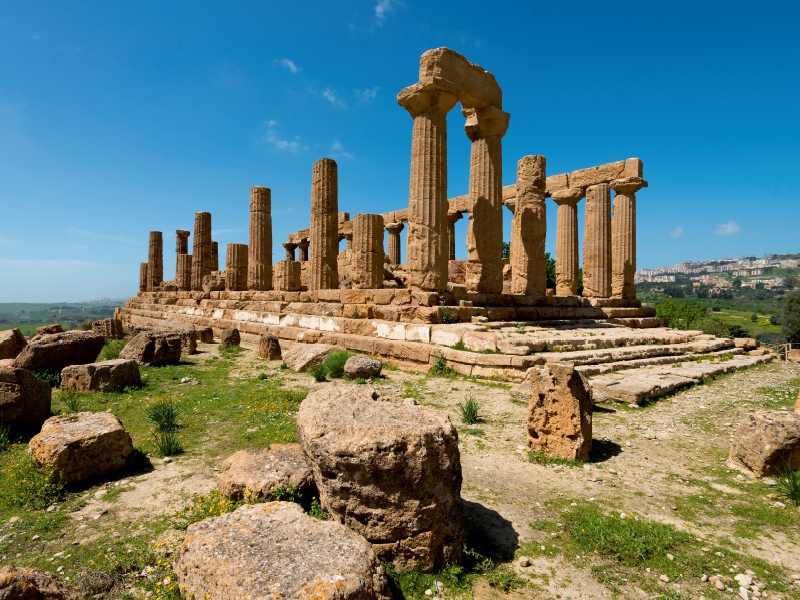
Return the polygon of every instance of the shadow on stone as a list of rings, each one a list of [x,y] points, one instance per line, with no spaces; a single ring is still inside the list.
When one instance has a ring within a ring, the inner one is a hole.
[[[466,541],[467,547],[496,562],[504,562],[513,560],[515,553],[519,546],[519,536],[513,527],[512,523],[495,511],[488,508],[481,504],[462,499],[461,501],[465,521]]]
[[[615,414],[617,411],[613,408],[596,404],[593,407],[593,413]]]
[[[590,463],[598,463],[606,461],[613,457],[618,456],[622,451],[622,447],[618,444],[612,441],[592,439],[592,448],[590,454]]]

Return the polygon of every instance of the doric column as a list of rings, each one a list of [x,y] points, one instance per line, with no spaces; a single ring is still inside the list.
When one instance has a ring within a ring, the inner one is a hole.
[[[265,291],[272,289],[272,231],[271,208],[271,191],[268,187],[256,186],[251,187],[249,232],[247,288],[251,290]]]
[[[179,291],[190,291],[191,285],[192,255],[183,253],[177,255],[177,260],[175,282]]]
[[[274,271],[273,276],[275,289],[281,291],[296,291],[300,289],[301,285],[301,266],[299,262],[287,259],[279,262],[274,265]]]
[[[378,289],[383,287],[383,266],[384,262],[383,239],[383,216],[376,214],[359,214],[354,217],[353,224],[353,249],[351,273],[353,289]]]
[[[610,202],[610,187],[606,182],[588,187],[586,193],[584,228],[583,261],[583,296],[591,298],[607,298],[611,296],[611,225]]]
[[[295,261],[295,251],[297,244],[291,242],[287,242],[282,244],[286,251],[285,260],[290,261]]]
[[[388,257],[391,265],[396,265],[400,264],[401,258],[401,249],[400,234],[404,228],[404,225],[401,221],[396,223],[388,223],[385,227],[388,233]]]
[[[511,293],[538,296],[546,296],[547,266],[545,255],[546,227],[546,209],[545,198],[546,162],[544,156],[536,155],[525,156],[518,162],[515,209],[511,232],[511,266],[512,270]]]
[[[610,185],[615,192],[613,207],[613,216],[611,228],[612,264],[612,297],[630,299],[636,299],[636,290],[634,279],[636,268],[636,192],[640,189],[647,186],[647,182],[638,177],[632,177],[612,181]]]
[[[346,242],[346,249],[348,250],[352,249],[353,238],[353,234],[344,234],[344,235]]]
[[[409,274],[409,283],[412,288],[435,291],[445,291],[448,283],[447,184],[447,144],[446,117],[457,101],[456,95],[448,91],[437,87],[435,83],[411,85],[400,93],[397,101],[414,117],[409,195],[407,258],[406,263]]]
[[[178,257],[182,254],[189,254],[188,239],[190,235],[191,231],[181,230],[176,230],[176,274],[175,276],[176,282],[178,277]]]
[[[248,245],[233,243],[227,245],[226,254],[226,269],[225,286],[227,291],[242,291],[247,290],[248,276]]]
[[[211,245],[211,255],[210,259],[211,265],[211,271],[219,271],[219,255],[218,242],[212,240]]]
[[[458,212],[448,214],[448,232],[449,260],[456,260],[455,228],[455,223],[463,217],[462,213]]]
[[[192,261],[192,280],[191,289],[194,291],[203,291],[202,281],[204,276],[211,274],[211,251],[212,247],[211,236],[211,214],[207,212],[199,212],[195,214]]]
[[[467,236],[468,259],[466,266],[466,289],[471,292],[501,293],[503,288],[503,271],[502,248],[503,243],[502,202],[502,137],[507,131],[509,115],[496,107],[488,106],[483,108],[463,107],[462,112],[467,119],[465,128],[468,138],[472,141],[471,152],[469,193],[471,206]]]
[[[338,249],[338,175],[336,162],[328,158],[322,158],[313,165],[312,174],[310,229],[310,243],[314,250],[310,258],[308,290],[331,289],[338,289],[338,267],[337,263]]]
[[[140,263],[139,286],[139,291],[144,292],[148,291],[149,285],[148,270],[148,266],[149,266],[147,262]]]
[[[148,269],[149,285],[149,289],[153,290],[161,285],[163,278],[163,237],[162,232],[156,231],[151,231],[149,235]]]
[[[299,262],[303,263],[309,261],[309,247],[310,243],[309,239],[304,239],[298,242],[299,256]],[[337,253],[338,251],[338,243],[337,245]],[[338,233],[337,235],[337,242],[338,240]]]
[[[551,196],[558,206],[557,215],[556,250],[556,295],[561,296],[576,295],[578,288],[578,270],[579,266],[577,204],[584,196],[585,192],[582,188],[569,188],[553,192]]]

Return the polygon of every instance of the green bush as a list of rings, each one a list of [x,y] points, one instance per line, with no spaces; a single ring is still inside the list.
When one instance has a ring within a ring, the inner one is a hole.
[[[93,327],[93,323],[92,319],[88,318],[82,322],[78,325],[78,329],[80,330],[87,331],[91,331]]]
[[[469,425],[476,424],[482,420],[479,409],[479,404],[472,395],[468,395],[464,402],[458,402],[458,408],[459,416],[462,422]]]
[[[311,506],[308,512],[308,515],[319,520],[328,520],[322,508],[318,499],[314,498],[311,503]]]
[[[126,339],[122,339],[116,340],[106,339],[104,346],[97,360],[99,361],[114,360],[119,358],[120,353],[130,340]]]
[[[699,301],[694,299],[684,299],[666,298],[656,306],[656,315],[661,318],[668,318],[670,326],[678,329],[685,330],[693,328],[695,323],[705,318],[707,313],[707,309],[706,305]]]
[[[443,324],[451,324],[458,323],[459,319],[457,311],[447,307],[440,307],[439,313]]]
[[[788,342],[794,344],[800,344],[800,290],[795,290],[785,295],[781,319],[781,324],[782,330]]]
[[[330,353],[322,365],[325,369],[327,376],[331,378],[341,378],[344,374],[344,366],[348,359],[355,355],[355,353],[343,350],[338,350]]]
[[[430,367],[429,372],[432,375],[449,377],[455,374],[455,371],[451,368],[449,366],[441,351],[436,351],[433,353],[434,359],[434,364]]]
[[[784,334],[780,332],[763,332],[756,335],[756,339],[760,341],[762,345],[771,345],[773,346],[786,343],[786,338]]]
[[[779,494],[791,502],[796,506],[800,506],[800,470],[792,470],[790,465],[787,464],[785,468],[777,479],[777,485],[776,489]]]
[[[179,417],[179,408],[177,404],[173,399],[165,398],[156,401],[145,408],[145,415],[147,419],[155,428],[157,432],[166,433],[171,433],[177,431],[179,427],[178,419]]]
[[[326,381],[327,377],[327,371],[324,365],[316,365],[309,370],[310,374],[314,377],[315,381],[322,382]]]
[[[154,435],[154,444],[156,452],[163,457],[175,456],[183,453],[184,449],[178,435],[173,432],[165,432],[161,433],[157,432]]]

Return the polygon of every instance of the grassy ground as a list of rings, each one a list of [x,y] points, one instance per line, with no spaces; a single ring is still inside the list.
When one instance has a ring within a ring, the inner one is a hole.
[[[87,319],[95,320],[112,317],[116,306],[121,306],[121,302],[90,302],[86,303],[0,303],[0,329],[10,329],[19,328],[22,334],[29,337],[34,334],[37,328],[48,324],[61,323],[65,330]]]

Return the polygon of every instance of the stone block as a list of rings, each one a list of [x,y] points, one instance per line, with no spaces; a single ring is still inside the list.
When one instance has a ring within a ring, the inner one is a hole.
[[[569,175],[565,173],[563,174],[554,175],[546,177],[546,189],[547,193],[551,193],[558,190],[567,189],[570,187],[569,182]]]
[[[618,161],[594,167],[573,171],[569,176],[569,183],[571,188],[583,188],[604,183],[608,183],[621,176],[625,167],[625,161]]]
[[[217,480],[217,487],[224,496],[233,499],[271,499],[277,491],[295,488],[303,497],[309,497],[317,491],[311,470],[306,461],[298,444],[271,444],[267,450],[258,452],[244,450],[237,452],[225,460]]]
[[[30,371],[13,366],[12,359],[4,359],[0,365],[0,423],[17,423],[39,427],[50,415],[51,407],[51,388],[47,383],[35,377]]]
[[[19,355],[28,343],[24,336],[21,333],[19,329],[15,329],[0,331],[0,360],[5,359],[14,359]]]
[[[85,392],[96,391],[107,392],[120,391],[129,386],[137,386],[142,382],[138,363],[131,359],[116,359],[82,365],[76,365],[65,367],[61,373],[61,388]]]
[[[0,598],[7,600],[81,600],[84,596],[77,590],[62,580],[59,576],[34,568],[21,568],[7,565],[0,568]]]
[[[780,474],[787,466],[794,470],[800,469],[800,413],[766,410],[747,414],[742,420],[734,433],[728,466],[739,469],[758,477]]]
[[[290,370],[301,372],[309,370],[315,366],[321,365],[327,358],[330,353],[336,349],[334,346],[320,343],[310,344],[297,343],[283,354],[284,362]]]
[[[259,357],[268,360],[280,360],[282,357],[281,348],[277,336],[270,333],[267,333],[260,336],[259,345]]]
[[[220,344],[225,347],[239,346],[241,341],[240,333],[237,328],[229,328],[227,329],[223,329],[220,333]]]
[[[92,363],[97,359],[104,345],[105,338],[101,335],[88,331],[70,331],[60,333],[44,334],[29,342],[22,351],[15,359],[15,366],[29,370],[48,369],[54,372],[60,372],[64,367],[76,364]]]

